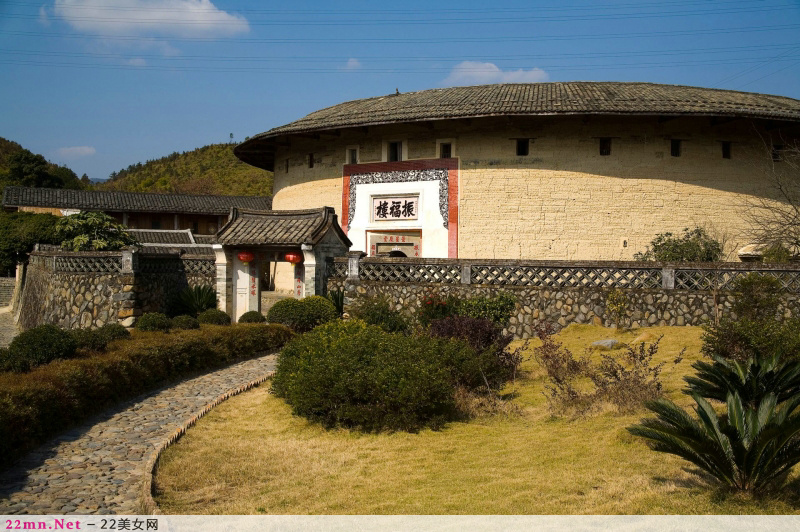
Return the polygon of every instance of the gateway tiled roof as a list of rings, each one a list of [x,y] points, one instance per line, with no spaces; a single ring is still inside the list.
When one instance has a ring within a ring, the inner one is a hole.
[[[334,209],[329,206],[319,209],[284,211],[252,211],[232,209],[230,220],[217,234],[217,242],[226,245],[255,245],[298,246],[302,244],[316,244],[331,228],[337,233],[340,239],[349,246],[351,243],[339,226]]]
[[[264,151],[270,149],[269,141],[283,135],[310,133],[334,129],[385,124],[475,117],[574,114],[726,116],[800,121],[800,100],[779,96],[686,86],[623,82],[553,82],[555,83],[503,84],[435,89],[349,101],[314,112],[299,120],[255,136],[235,148],[234,152],[242,161],[258,166],[273,165],[272,157],[264,157]]]
[[[140,193],[109,191],[99,191],[19,187],[11,186],[5,188],[3,195],[3,207],[37,207],[104,211],[109,212],[150,212],[196,214],[227,215],[232,207],[239,207],[249,209],[271,209],[271,197],[168,194]]]

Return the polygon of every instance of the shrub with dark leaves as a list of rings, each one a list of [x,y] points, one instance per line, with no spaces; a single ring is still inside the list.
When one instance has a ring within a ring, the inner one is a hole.
[[[85,329],[76,329],[68,331],[68,332],[76,342],[76,349],[93,352],[100,352],[104,351],[109,341],[106,336],[102,334],[99,330]]]
[[[501,330],[488,319],[475,318],[460,316],[452,316],[431,322],[428,332],[432,337],[457,339],[465,341],[473,350],[458,353],[459,359],[450,361],[450,365],[453,369],[457,385],[465,387],[473,391],[485,390],[491,392],[499,390],[506,382],[513,380],[522,361],[520,350],[508,351],[508,346],[513,338],[509,335],[502,335]]]
[[[130,332],[125,327],[118,323],[109,323],[102,326],[96,331],[105,338],[107,343],[109,343],[115,340],[130,338]]]

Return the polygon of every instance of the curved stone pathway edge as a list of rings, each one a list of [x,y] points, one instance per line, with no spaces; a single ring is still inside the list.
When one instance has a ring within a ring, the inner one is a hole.
[[[277,356],[274,352],[262,355],[179,382],[121,404],[57,437],[31,452],[8,470],[0,473],[0,514],[112,514],[159,513],[152,496],[153,474],[162,453],[202,417],[223,401],[262,383],[274,375]]]
[[[152,495],[152,488],[158,462],[164,452],[182,437],[186,432],[215,407],[230,398],[247,391],[263,383],[276,373],[272,371],[265,375],[226,392],[220,395],[187,420],[171,435],[160,443],[147,460],[145,467],[145,477],[141,487],[140,497],[140,510],[143,515],[156,515],[161,513],[159,508]]]

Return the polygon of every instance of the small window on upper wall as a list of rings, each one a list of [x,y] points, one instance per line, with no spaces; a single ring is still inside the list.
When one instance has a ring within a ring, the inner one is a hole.
[[[772,161],[779,162],[783,160],[782,154],[783,149],[784,151],[784,145],[780,144],[772,144]]]
[[[155,220],[151,221],[151,229],[161,230],[161,221],[159,220]]]
[[[528,156],[529,154],[530,139],[526,138],[516,139],[516,156]]]
[[[308,158],[308,168],[314,168],[314,155],[313,153],[309,153]]]
[[[681,140],[677,139],[672,139],[671,142],[671,156],[674,157],[680,157],[681,155]]]
[[[452,143],[439,143],[439,158],[452,158]]]
[[[347,153],[347,163],[350,164],[358,164],[358,149],[356,148],[348,148]]]
[[[389,162],[393,162],[402,161],[402,141],[388,142],[387,158]]]
[[[725,159],[731,159],[731,142],[729,141],[723,141],[721,142],[722,150],[722,157]]]
[[[611,156],[611,138],[599,138],[599,155],[604,156]]]

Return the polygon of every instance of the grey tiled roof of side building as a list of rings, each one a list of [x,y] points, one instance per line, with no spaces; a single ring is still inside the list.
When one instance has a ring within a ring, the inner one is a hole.
[[[265,210],[271,208],[271,198],[258,196],[229,196],[143,193],[107,191],[35,188],[10,186],[5,188],[3,195],[3,207],[34,207],[91,210],[110,212],[140,212],[227,215],[233,207]]]
[[[332,228],[345,243],[351,244],[340,228],[333,207],[325,207],[317,209],[286,211],[251,211],[234,209],[228,223],[220,229],[216,236],[218,243],[226,245],[255,245],[298,246],[302,244],[315,244]]]
[[[781,96],[697,87],[633,82],[552,82],[524,84],[502,84],[434,89],[369,98],[346,102],[313,112],[301,119],[257,135],[250,140],[286,134],[336,128],[412,121],[489,116],[572,114],[614,114],[739,116],[800,121],[800,100]]]

